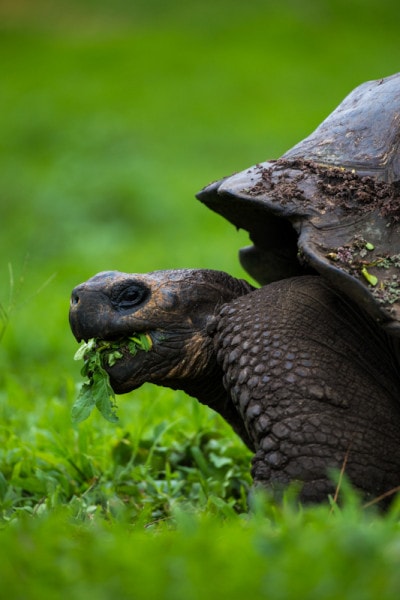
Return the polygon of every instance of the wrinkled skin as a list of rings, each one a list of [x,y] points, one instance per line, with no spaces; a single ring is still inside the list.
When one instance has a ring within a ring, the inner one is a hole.
[[[255,484],[278,490],[294,481],[300,482],[302,501],[324,501],[335,487],[330,478],[330,468],[340,469],[345,463],[347,475],[366,497],[375,498],[400,484],[400,412],[398,366],[387,336],[318,276],[302,276],[276,282],[257,290],[247,283],[220,272],[204,270],[178,270],[143,274],[101,273],[74,289],[71,300],[70,323],[77,340],[92,338],[115,339],[139,332],[149,333],[153,341],[151,352],[139,352],[133,357],[125,352],[124,357],[108,370],[112,386],[117,393],[125,393],[147,382],[185,391],[221,414],[254,452],[252,472]]]

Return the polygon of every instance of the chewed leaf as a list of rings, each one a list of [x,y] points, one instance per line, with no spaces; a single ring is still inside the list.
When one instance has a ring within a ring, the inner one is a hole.
[[[100,372],[95,378],[92,387],[92,392],[95,399],[95,405],[105,419],[111,422],[117,422],[118,418],[115,411],[116,406],[114,393],[110,385],[108,374],[102,369],[103,372],[100,376]]]
[[[115,395],[110,385],[108,373],[98,364],[92,366],[89,381],[83,384],[76,400],[72,408],[71,414],[72,420],[75,424],[81,422],[89,417],[94,407],[97,407],[105,419],[111,422],[117,422],[118,418],[115,412],[116,403],[115,402]]]
[[[95,406],[105,419],[113,423],[117,422],[115,395],[110,384],[109,376],[103,365],[114,366],[123,356],[122,347],[127,347],[131,355],[135,355],[138,350],[149,351],[152,346],[152,340],[149,334],[140,333],[127,338],[115,341],[98,340],[93,338],[82,344],[74,356],[75,360],[84,360],[84,364],[80,373],[88,379],[83,385],[72,408],[72,422],[78,423],[88,418]]]
[[[139,349],[141,349],[145,351],[149,351],[151,349],[152,345],[152,340],[150,335],[148,334],[139,334],[132,336],[129,338],[134,345]]]
[[[82,343],[83,344],[79,347],[74,356],[74,360],[80,360],[84,359],[85,355],[92,350],[95,345],[96,339],[92,338],[86,342]]]
[[[123,353],[117,350],[113,350],[115,351],[108,353],[108,357],[107,358],[108,364],[110,367],[114,366],[117,361],[118,360],[123,357]]]
[[[93,393],[93,386],[89,383],[84,383],[81,388],[79,392],[78,396],[72,408],[71,414],[73,423],[78,423],[86,420],[89,416],[92,410],[96,404],[96,399]]]

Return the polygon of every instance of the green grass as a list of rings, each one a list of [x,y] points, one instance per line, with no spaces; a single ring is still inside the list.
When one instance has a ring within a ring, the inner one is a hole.
[[[249,452],[219,417],[183,394],[148,386],[118,399],[119,424],[106,423],[97,413],[78,426],[71,423],[71,410],[81,378],[73,356],[77,348],[67,323],[69,296],[72,287],[100,270],[115,269],[132,272],[177,267],[208,267],[243,276],[236,253],[248,238],[199,204],[193,196],[207,182],[269,158],[277,157],[311,131],[356,84],[399,71],[398,6],[396,1],[351,0],[213,1],[49,1],[0,3],[0,193],[2,229],[0,239],[0,598],[161,598],[190,600],[200,598],[394,598],[399,594],[399,504],[384,516],[361,507],[351,492],[346,492],[344,507],[300,508],[290,495],[283,505],[257,498],[248,514]]]
[[[266,512],[259,510],[252,519],[228,517],[222,524],[213,514],[195,516],[178,510],[174,512],[175,526],[166,523],[157,528],[129,530],[121,519],[111,524],[93,517],[89,526],[79,525],[65,508],[35,519],[21,519],[17,529],[10,527],[1,533],[8,552],[2,557],[2,588],[14,591],[14,597],[25,598],[30,585],[29,598],[99,598],[152,598],[186,600],[209,598],[268,598],[285,599],[306,598],[318,600],[322,597],[334,600],[343,598],[392,600],[397,597],[400,584],[398,530],[398,515],[389,517],[385,521],[367,518],[358,511],[348,510],[331,516],[325,510],[299,511],[289,506],[279,509],[269,505]],[[40,539],[40,561],[32,559]]]

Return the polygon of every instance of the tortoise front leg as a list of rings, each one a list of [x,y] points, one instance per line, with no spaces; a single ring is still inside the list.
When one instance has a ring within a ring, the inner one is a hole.
[[[330,479],[330,469],[340,470],[346,458],[346,473],[354,485],[368,496],[377,496],[400,484],[400,414],[398,378],[384,333],[372,325],[348,302],[336,294],[320,277],[302,277],[271,284],[234,301],[222,309],[216,342],[218,346],[218,359],[224,370],[224,384],[244,422],[256,450],[252,472],[255,484],[275,488],[297,481],[301,483],[300,499],[307,501],[321,501],[334,492],[335,486]]]

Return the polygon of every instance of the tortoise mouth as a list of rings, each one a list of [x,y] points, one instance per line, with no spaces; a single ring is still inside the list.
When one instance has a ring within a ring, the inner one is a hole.
[[[96,338],[91,338],[82,344],[74,356],[75,360],[83,359],[89,376],[92,369],[99,370],[104,369],[109,376],[111,386],[116,393],[123,393],[131,390],[143,383],[136,381],[141,371],[145,371],[143,364],[146,354],[153,348],[153,339],[149,333],[138,333],[128,336],[108,339]]]
[[[122,350],[123,356],[116,361],[113,365],[105,364],[104,367],[109,377],[111,387],[116,394],[125,394],[138,388],[147,380],[143,374],[145,370],[144,365],[146,358],[142,353],[133,356],[126,350]]]

